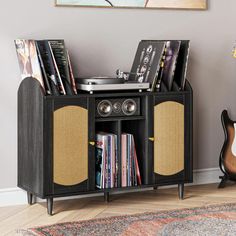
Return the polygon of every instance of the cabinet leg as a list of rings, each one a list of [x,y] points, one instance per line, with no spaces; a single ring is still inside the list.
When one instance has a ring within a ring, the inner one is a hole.
[[[179,199],[183,200],[184,198],[184,183],[180,183],[182,184],[178,184],[178,187]]]
[[[156,189],[159,187],[155,186],[153,188],[154,190],[158,190]]]
[[[47,211],[49,215],[52,215],[53,207],[53,198],[47,198]]]
[[[104,201],[108,203],[109,201],[109,192],[104,192]]]
[[[33,194],[29,192],[27,192],[27,196],[28,204],[31,205],[34,203],[33,200]]]

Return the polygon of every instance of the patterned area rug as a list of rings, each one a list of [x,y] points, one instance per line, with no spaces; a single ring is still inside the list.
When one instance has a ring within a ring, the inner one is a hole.
[[[234,204],[228,204],[197,208],[147,213],[114,217],[84,221],[63,223],[33,228],[21,231],[21,235],[27,236],[31,236],[35,235],[40,236],[109,236],[129,236],[131,235],[140,236],[193,236],[197,235],[206,236],[219,235],[236,236],[236,203]]]

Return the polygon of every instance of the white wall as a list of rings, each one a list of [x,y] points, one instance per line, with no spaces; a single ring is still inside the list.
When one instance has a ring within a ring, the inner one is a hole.
[[[223,108],[227,108],[231,111],[232,117],[236,119],[235,93],[236,89],[236,63],[230,55],[235,38],[235,29],[236,16],[235,12],[236,4],[235,0],[229,0],[225,1],[219,0],[210,1],[208,11],[200,11],[156,10],[72,8],[54,7],[54,0],[43,0],[39,1],[23,0],[21,1],[5,1],[1,4],[0,13],[0,70],[1,74],[0,81],[0,188],[10,188],[16,186],[17,172],[17,132],[16,128],[17,120],[17,90],[20,80],[18,67],[13,40],[17,38],[64,38],[71,53],[76,75],[113,75],[117,67],[129,72],[139,40],[144,39],[190,39],[192,46],[188,77],[194,89],[194,162],[195,168],[213,168],[218,166],[218,158],[223,140],[223,132],[220,121],[220,114]]]

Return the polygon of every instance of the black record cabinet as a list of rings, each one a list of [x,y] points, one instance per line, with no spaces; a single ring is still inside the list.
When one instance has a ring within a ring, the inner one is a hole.
[[[159,186],[177,184],[179,188],[179,198],[184,199],[184,184],[192,182],[193,177],[192,170],[192,88],[187,80],[184,91],[157,92],[132,92],[128,91],[109,93],[97,93],[93,94],[83,93],[71,96],[45,96],[38,81],[30,77],[22,81],[18,91],[18,186],[26,191],[28,196],[28,203],[32,204],[35,196],[47,200],[48,215],[53,213],[53,198],[92,193],[104,193],[105,199],[109,201],[109,193],[114,191],[150,187],[155,189]],[[97,131],[111,132],[117,135],[118,183],[117,187],[100,189],[96,189],[95,178],[95,141]],[[121,136],[123,132],[133,134],[135,142],[142,184],[137,186],[127,187],[121,187]],[[133,115],[110,116],[104,117],[97,115],[97,103],[103,100],[115,100],[119,99],[132,99],[138,102],[138,112]]]

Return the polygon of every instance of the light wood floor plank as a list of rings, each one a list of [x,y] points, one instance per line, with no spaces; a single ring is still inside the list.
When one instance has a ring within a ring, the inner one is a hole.
[[[108,204],[103,201],[103,197],[97,197],[58,201],[54,201],[54,216],[47,216],[46,203],[38,203],[31,206],[26,205],[0,208],[0,235],[9,235],[11,236],[16,235],[16,229],[25,229],[31,227],[42,225],[52,224],[71,221],[86,220],[96,218],[115,216],[127,214],[134,214],[138,213],[186,208],[205,206],[215,204],[229,203],[236,202],[236,185],[234,184],[230,185],[223,189],[218,189],[216,184],[210,184],[212,185],[189,186],[185,188],[185,200],[178,200],[177,188],[152,190],[154,191],[147,190],[143,192],[127,193],[111,195],[111,200]]]

